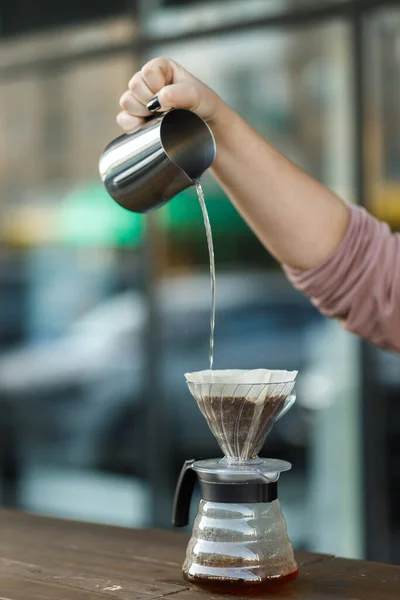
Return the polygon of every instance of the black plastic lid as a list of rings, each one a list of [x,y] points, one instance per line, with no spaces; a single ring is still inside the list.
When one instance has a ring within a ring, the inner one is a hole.
[[[272,502],[278,498],[278,482],[262,483],[232,483],[206,482],[200,480],[201,498],[206,501],[225,503],[240,503],[244,504],[259,503],[265,503]]]

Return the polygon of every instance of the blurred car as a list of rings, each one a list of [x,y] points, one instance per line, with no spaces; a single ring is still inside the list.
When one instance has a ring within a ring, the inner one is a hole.
[[[149,307],[141,291],[130,291],[111,297],[74,323],[66,335],[58,339],[20,348],[0,356],[0,393],[12,408],[20,460],[57,462],[145,475],[143,457],[146,451],[147,409],[154,392],[168,422],[154,423],[155,428],[169,429],[164,437],[175,469],[187,457],[219,455],[220,451],[184,381],[183,373],[208,368],[210,302],[209,277],[205,273],[161,280],[157,290],[156,307]],[[215,368],[277,368],[306,372],[308,358],[304,340],[308,329],[324,320],[307,300],[293,290],[280,274],[247,272],[218,274],[215,352]],[[295,408],[275,427],[268,440],[269,452],[284,451],[292,445],[305,448],[307,428],[299,407]],[[149,333],[154,347],[148,345]]]

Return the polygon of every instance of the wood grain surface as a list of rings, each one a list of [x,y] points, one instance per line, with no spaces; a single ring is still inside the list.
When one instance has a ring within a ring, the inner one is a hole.
[[[151,600],[165,598],[176,600],[227,600],[228,596],[210,594],[189,586],[181,577],[181,568],[188,539],[187,535],[177,532],[145,530],[134,530],[39,517],[20,512],[0,511],[0,600]],[[269,597],[278,599],[359,600],[400,600],[400,567],[382,564],[338,558],[328,555],[298,552],[296,556],[300,569],[299,579]]]

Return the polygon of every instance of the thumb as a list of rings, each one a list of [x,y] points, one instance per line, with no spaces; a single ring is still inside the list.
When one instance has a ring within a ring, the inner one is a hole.
[[[192,83],[185,82],[165,86],[158,92],[157,96],[148,103],[147,108],[152,112],[169,110],[175,108],[181,108],[193,111],[194,113],[198,109],[200,100],[198,91]]]

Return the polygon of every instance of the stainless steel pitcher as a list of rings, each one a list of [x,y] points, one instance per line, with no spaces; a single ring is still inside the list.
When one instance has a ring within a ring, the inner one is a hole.
[[[216,149],[214,137],[208,125],[199,117],[190,111],[182,109],[173,109],[156,118],[152,118],[132,133],[122,135],[110,143],[105,149],[100,159],[99,170],[103,182],[110,196],[123,207],[133,212],[144,213],[157,208],[194,183],[212,163],[215,157]]]

